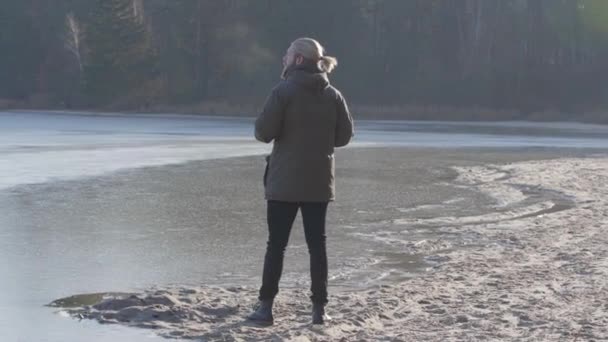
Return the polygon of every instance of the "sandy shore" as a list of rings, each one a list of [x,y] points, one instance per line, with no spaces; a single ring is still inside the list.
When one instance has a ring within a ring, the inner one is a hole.
[[[284,289],[277,298],[274,326],[267,328],[254,326],[243,320],[256,301],[256,288],[186,287],[154,288],[143,293],[88,296],[91,305],[60,310],[76,318],[155,329],[160,336],[211,341],[454,341],[462,340],[527,341],[600,341],[608,339],[608,183],[608,158],[598,157],[516,162],[509,164],[455,167],[459,175],[457,182],[460,186],[480,191],[495,199],[496,212],[470,216],[437,216],[416,220],[416,226],[432,226],[444,233],[470,236],[476,242],[465,248],[455,248],[442,254],[442,261],[421,276],[397,284],[378,286],[360,291],[333,292],[328,310],[334,321],[323,327],[310,326],[310,304],[305,290]],[[517,205],[527,198],[527,193],[540,191],[553,194],[533,207]],[[404,234],[413,223],[406,218],[392,221],[392,225],[402,225]],[[551,198],[568,200],[568,207]],[[70,306],[65,299],[54,305]],[[68,299],[82,304],[82,297]]]

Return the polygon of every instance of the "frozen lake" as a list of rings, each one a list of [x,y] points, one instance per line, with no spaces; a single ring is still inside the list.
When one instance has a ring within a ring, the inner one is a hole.
[[[156,341],[151,333],[88,322],[77,322],[61,316],[42,306],[55,299],[78,293],[133,290],[165,284],[257,284],[265,235],[261,178],[262,155],[269,152],[270,146],[252,140],[253,120],[161,115],[95,115],[89,114],[0,112],[0,268],[3,280],[0,286],[0,334],[6,341]],[[427,267],[423,259],[433,256],[442,243],[430,244],[428,250],[406,251],[409,242],[434,241],[433,233],[413,231],[395,244],[396,233],[389,228],[393,220],[434,214],[434,210],[452,210],[455,215],[474,215],[490,210],[485,197],[449,185],[455,176],[449,166],[603,152],[608,146],[608,126],[561,123],[481,123],[356,121],[356,139],[352,146],[338,153],[338,200],[332,207],[329,222],[334,229],[329,239],[331,286],[350,286],[406,277]],[[301,229],[295,229],[286,261],[285,285],[307,288],[307,259]]]
[[[253,119],[240,119],[203,118],[194,116],[130,115],[79,115],[55,113],[51,114],[21,113],[0,113],[0,189],[22,184],[29,184],[88,176],[94,176],[122,169],[182,163],[188,161],[242,156],[268,153],[270,146],[255,142],[252,137]],[[357,131],[354,146],[368,146],[372,145],[393,146],[452,148],[459,147],[519,147],[604,148],[608,146],[608,126],[567,123],[459,123],[441,122],[357,121]]]

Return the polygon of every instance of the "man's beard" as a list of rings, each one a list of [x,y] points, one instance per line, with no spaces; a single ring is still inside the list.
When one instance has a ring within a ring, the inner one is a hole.
[[[289,56],[286,58],[286,62],[288,63],[284,63],[282,72],[281,73],[281,78],[284,79],[286,78],[289,71],[296,62],[294,57]]]
[[[281,77],[282,79],[286,79],[288,72],[291,66],[291,64],[285,64],[281,73]]]

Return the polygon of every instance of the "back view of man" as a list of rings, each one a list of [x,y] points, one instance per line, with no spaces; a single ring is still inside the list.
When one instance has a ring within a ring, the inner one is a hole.
[[[278,292],[285,251],[292,226],[298,211],[302,212],[306,240],[310,256],[311,286],[313,309],[313,324],[323,324],[326,319],[325,306],[328,302],[327,285],[328,274],[325,226],[328,203],[335,199],[335,177],[334,148],[348,145],[353,135],[353,121],[344,98],[340,92],[330,84],[327,76],[337,65],[337,59],[324,55],[324,48],[315,39],[299,38],[291,44],[283,59],[283,79],[272,91],[255,125],[255,137],[260,141],[267,143],[274,141],[273,149],[269,158],[265,178],[265,197],[268,202],[267,215],[269,234],[264,264],[263,278],[257,310],[249,316],[250,320],[265,324],[273,324],[272,307],[274,298]]]

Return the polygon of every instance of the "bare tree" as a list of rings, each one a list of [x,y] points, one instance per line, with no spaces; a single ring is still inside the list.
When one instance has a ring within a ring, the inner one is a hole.
[[[133,14],[134,17],[140,24],[144,22],[144,7],[143,0],[132,0]]]
[[[66,31],[64,41],[65,47],[75,58],[77,62],[80,72],[83,72],[82,50],[83,32],[79,23],[73,13],[68,13],[66,16]]]

